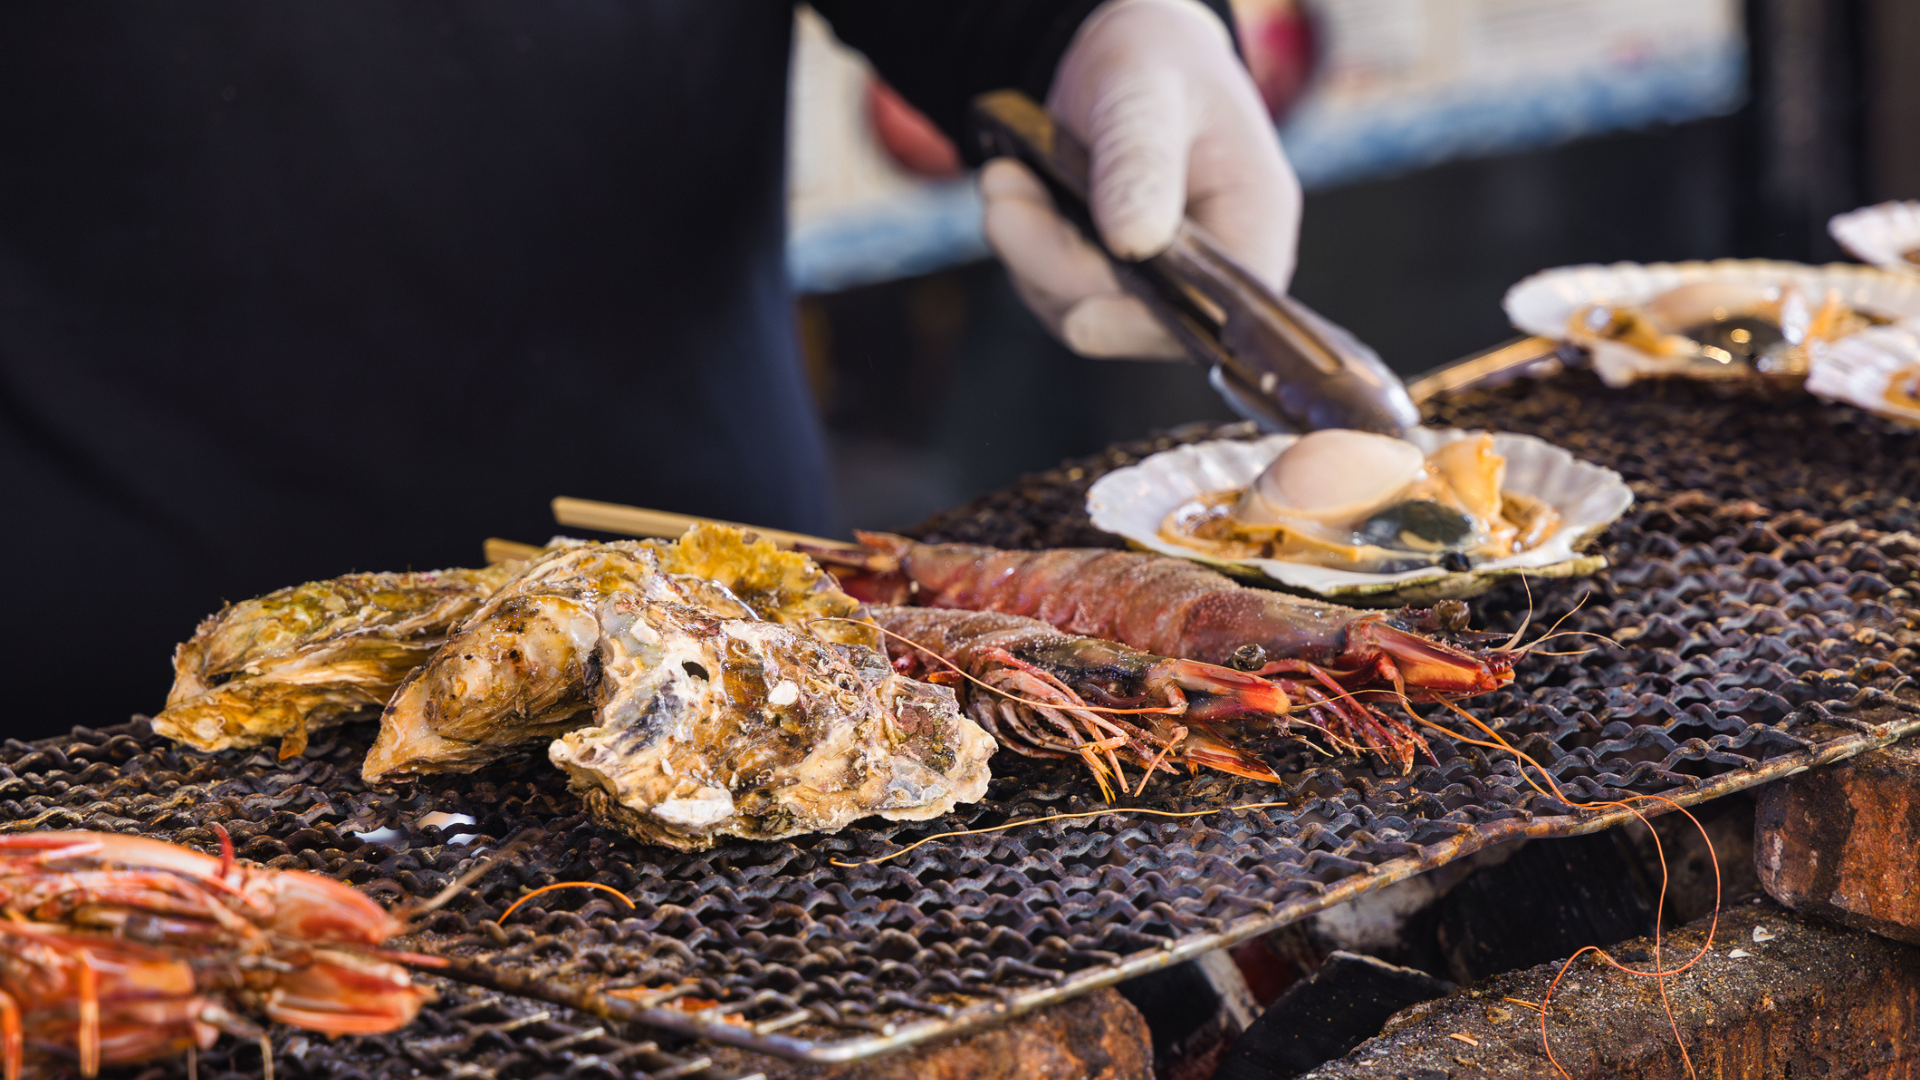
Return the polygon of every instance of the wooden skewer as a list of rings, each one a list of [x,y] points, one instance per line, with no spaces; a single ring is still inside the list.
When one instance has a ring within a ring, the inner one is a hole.
[[[543,549],[538,545],[528,544],[490,536],[484,542],[484,553],[486,562],[491,565],[507,561],[531,558]]]
[[[668,512],[568,497],[556,497],[551,504],[555,520],[562,525],[644,537],[677,538],[697,522],[728,526],[757,534],[782,547],[791,547],[801,544],[828,548],[858,550],[860,546],[845,542],[752,525],[703,518]]]

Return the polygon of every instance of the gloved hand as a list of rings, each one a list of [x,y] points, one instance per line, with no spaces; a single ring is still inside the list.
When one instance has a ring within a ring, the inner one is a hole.
[[[1047,103],[1059,121],[1091,149],[1091,214],[1110,248],[1125,258],[1145,258],[1168,247],[1184,214],[1191,216],[1256,277],[1283,293],[1293,272],[1301,203],[1299,184],[1285,158],[1261,99],[1218,16],[1195,0],[1108,0],[1084,21],[1057,68]],[[1066,345],[1085,356],[1173,359],[1185,355],[1141,302],[1122,292],[1106,259],[1057,213],[1038,179],[1017,161],[996,158],[980,174],[987,238],[1003,260],[1025,302]]]

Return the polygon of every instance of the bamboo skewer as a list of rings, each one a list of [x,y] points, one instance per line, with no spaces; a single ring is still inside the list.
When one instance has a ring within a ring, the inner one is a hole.
[[[751,525],[563,496],[552,500],[553,515],[559,524],[627,535],[676,539],[697,522],[733,527],[757,534],[784,548],[802,544],[818,547],[858,550],[860,545],[797,533]]]
[[[529,559],[543,550],[539,545],[529,544],[490,536],[484,542],[484,555],[486,562],[490,565],[513,560]]]

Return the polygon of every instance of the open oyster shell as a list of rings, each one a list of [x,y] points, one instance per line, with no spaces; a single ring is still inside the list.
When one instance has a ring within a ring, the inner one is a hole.
[[[1832,344],[1815,354],[1805,387],[1810,393],[1844,403],[1911,425],[1920,426],[1920,401],[1914,398],[1915,381],[1920,379],[1920,326],[1912,322],[1869,329]]]
[[[871,626],[845,621],[859,606],[803,554],[782,550],[730,528],[701,523],[678,541],[563,542],[532,560],[460,625],[446,646],[404,680],[383,714],[381,730],[362,767],[370,783],[392,773],[468,771],[516,751],[525,742],[552,738],[585,722],[600,669],[598,615],[606,598],[628,594],[690,606],[722,619],[766,619],[827,641],[877,646],[878,634]]]
[[[626,594],[606,600],[601,611],[603,669],[594,724],[565,734],[548,748],[551,760],[570,774],[570,785],[598,819],[648,842],[688,850],[705,849],[723,834],[761,840],[837,830],[866,815],[921,821],[984,795],[994,740],[960,712],[952,690],[902,677],[872,648],[824,643],[786,626],[759,620],[717,618],[695,608]]]
[[[1829,234],[1845,249],[1868,264],[1888,270],[1920,277],[1920,201],[1892,201],[1865,207],[1835,216],[1828,223]]]
[[[413,672],[392,699],[361,773],[370,782],[395,774],[473,770],[539,739],[595,817],[645,841],[695,851],[723,835],[765,839],[836,829],[869,814],[911,821],[931,817],[984,795],[994,740],[960,711],[951,690],[899,676],[865,640],[879,640],[873,626],[843,621],[858,605],[811,561],[725,528],[702,526],[675,542],[576,543],[544,552],[469,617],[430,661]]]
[[[391,773],[470,771],[513,752],[523,742],[551,738],[580,723],[591,704],[591,683],[599,671],[594,654],[599,635],[595,612],[603,598],[618,591],[652,588],[661,595],[677,595],[673,582],[660,571],[658,551],[635,540],[603,544],[577,544],[549,551],[534,560],[458,627],[445,646],[407,677],[382,713],[380,731],[363,764],[362,776],[372,783]],[[727,614],[750,615],[746,608],[721,593],[719,602],[733,604]]]
[[[475,570],[458,569],[415,573],[359,573],[289,587],[226,607],[204,620],[174,656],[175,679],[165,709],[152,720],[157,733],[204,751],[256,746],[279,738],[282,758],[302,752],[310,730],[337,724],[358,710],[381,707],[407,674],[441,647],[453,625],[470,615],[521,568],[520,562]]]
[[[1580,576],[1605,567],[1604,557],[1579,552],[1632,503],[1632,493],[1616,472],[1581,461],[1562,449],[1528,435],[1494,433],[1494,450],[1507,458],[1505,489],[1542,499],[1560,512],[1561,527],[1537,548],[1452,573],[1435,566],[1394,573],[1371,573],[1261,558],[1227,560],[1175,543],[1160,532],[1162,522],[1174,509],[1204,495],[1247,486],[1298,436],[1280,433],[1249,441],[1217,440],[1178,447],[1105,475],[1090,488],[1086,506],[1095,526],[1149,550],[1201,562],[1240,576],[1264,577],[1289,588],[1343,601],[1414,603],[1474,595],[1513,574],[1553,577]],[[1477,431],[1419,428],[1404,436],[1428,454],[1446,444],[1483,434]]]
[[[1502,304],[1512,324],[1525,333],[1565,340],[1574,314],[1590,306],[1639,307],[1682,286],[1710,284],[1758,290],[1790,285],[1798,289],[1808,303],[1817,306],[1832,289],[1849,308],[1888,321],[1920,316],[1920,278],[1891,274],[1875,268],[1843,264],[1816,266],[1779,261],[1730,259],[1710,262],[1593,264],[1555,268],[1529,276],[1509,289]],[[1610,385],[1624,385],[1648,377],[1732,378],[1753,377],[1746,367],[1681,362],[1649,355],[1622,343],[1592,350],[1595,370]]]

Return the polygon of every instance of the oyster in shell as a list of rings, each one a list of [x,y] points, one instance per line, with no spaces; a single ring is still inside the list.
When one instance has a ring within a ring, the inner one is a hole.
[[[675,541],[644,541],[661,553],[661,569],[668,574],[690,577],[718,586],[761,618],[802,629],[818,640],[878,647],[881,642],[877,630],[869,623],[849,621],[858,613],[859,604],[838,587],[836,580],[802,552],[783,550],[771,542],[729,527],[697,523]],[[718,614],[727,614],[711,604],[707,606]]]
[[[450,627],[477,609],[523,565],[513,563],[476,570],[457,569],[415,573],[360,573],[294,586],[228,606],[206,619],[174,654],[175,681],[164,710],[152,720],[156,732],[204,751],[255,746],[280,738],[282,758],[302,752],[310,730],[336,724],[355,711],[383,705],[404,676],[442,646]]]
[[[382,717],[382,728],[362,768],[370,783],[394,772],[467,771],[511,753],[523,743],[551,738],[584,722],[600,672],[598,611],[607,597],[631,595],[684,605],[723,619],[767,620],[828,641],[877,645],[878,633],[869,625],[845,621],[859,606],[809,559],[731,528],[700,524],[678,540],[558,544],[533,561],[468,618],[445,647],[401,685]]]
[[[577,725],[577,717],[591,706],[591,687],[598,670],[594,650],[599,631],[591,603],[564,595],[518,595],[490,608],[488,616],[464,627],[432,660],[409,675],[382,715],[382,727],[363,764],[362,774],[370,783],[392,772],[469,771],[505,755],[526,741],[553,737]]]
[[[994,741],[959,711],[953,691],[895,674],[882,654],[863,646],[830,644],[770,621],[719,618],[696,608],[627,593],[607,600],[600,611],[602,664],[596,721],[555,740],[548,752],[597,819],[648,842],[690,851],[710,847],[720,834],[767,840],[839,828],[874,813],[895,820],[923,820],[984,795]]]
[[[522,742],[553,737],[578,724],[592,704],[591,690],[598,673],[596,608],[604,598],[615,593],[651,589],[657,596],[684,596],[659,568],[659,551],[636,540],[604,544],[578,544],[537,557],[464,622],[442,648],[404,680],[381,716],[381,729],[363,764],[363,777],[371,783],[393,772],[469,771],[513,752]],[[751,615],[750,610],[720,589],[700,589],[700,583],[688,582],[685,589],[734,614]]]

